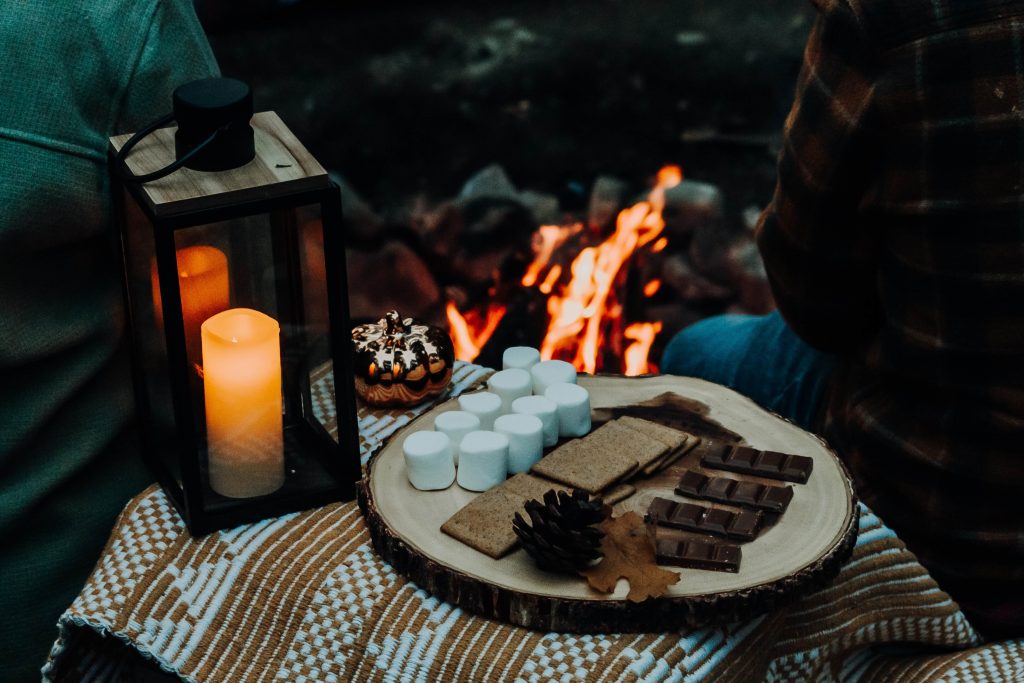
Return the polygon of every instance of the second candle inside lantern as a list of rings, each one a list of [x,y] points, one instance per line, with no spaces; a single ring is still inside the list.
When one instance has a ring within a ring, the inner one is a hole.
[[[215,491],[225,496],[237,498],[265,495],[279,488],[284,481],[283,431],[279,326],[276,320],[256,310],[236,308],[214,315],[202,324],[202,349],[208,453],[209,483]]]
[[[204,321],[216,314],[229,309],[230,289],[227,258],[223,252],[215,247],[201,245],[181,248],[176,251],[176,261],[184,331],[187,354],[190,365],[201,365],[201,327]],[[151,273],[154,298],[154,307],[158,325],[163,326],[162,298],[160,292],[156,264],[154,259]]]

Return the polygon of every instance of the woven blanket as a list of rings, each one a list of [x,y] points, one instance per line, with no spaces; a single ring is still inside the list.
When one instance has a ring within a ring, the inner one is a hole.
[[[121,681],[133,651],[188,681],[294,681],[298,683],[364,681],[610,682],[621,681],[1024,681],[1024,641],[982,644],[964,616],[889,528],[867,508],[860,507],[860,534],[852,557],[832,585],[782,609],[743,623],[705,629],[642,634],[580,635],[536,632],[476,617],[433,597],[395,573],[372,549],[369,534],[354,503],[339,503],[192,539],[164,493],[154,486],[133,499],[121,515],[106,548],[84,589],[59,621],[59,635],[43,672],[44,680]],[[364,461],[426,407],[407,412],[359,411],[360,444]],[[462,363],[455,369],[454,394],[480,383],[491,371]]]

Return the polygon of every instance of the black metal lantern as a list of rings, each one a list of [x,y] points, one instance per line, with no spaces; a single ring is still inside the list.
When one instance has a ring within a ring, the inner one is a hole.
[[[253,115],[249,87],[237,81],[211,79],[179,88],[174,102],[179,128],[151,126],[140,134],[110,138],[112,185],[120,227],[136,398],[147,459],[193,534],[199,534],[352,497],[360,471],[339,189],[274,112]]]

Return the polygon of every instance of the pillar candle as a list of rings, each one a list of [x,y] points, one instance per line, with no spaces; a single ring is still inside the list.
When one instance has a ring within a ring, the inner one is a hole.
[[[284,462],[281,376],[280,329],[276,320],[256,310],[237,308],[218,313],[204,322],[201,327],[209,474],[210,485],[218,493],[235,499],[270,494],[284,483]]]
[[[205,320],[229,308],[230,292],[227,259],[223,252],[211,246],[193,246],[177,249],[176,256],[186,350],[190,365],[199,365],[201,361],[201,326]],[[158,326],[163,327],[163,310],[155,259],[151,271],[155,314]]]

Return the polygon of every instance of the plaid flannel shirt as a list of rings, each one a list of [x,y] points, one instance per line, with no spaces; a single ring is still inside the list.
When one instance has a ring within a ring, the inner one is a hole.
[[[791,326],[812,345],[838,353],[842,362],[831,381],[823,431],[851,467],[862,497],[901,535],[937,577],[977,586],[1005,586],[1021,600],[1024,573],[1024,2],[989,0],[816,0],[820,13],[807,46],[793,108],[787,120],[776,191],[758,226],[758,240],[778,305]]]

